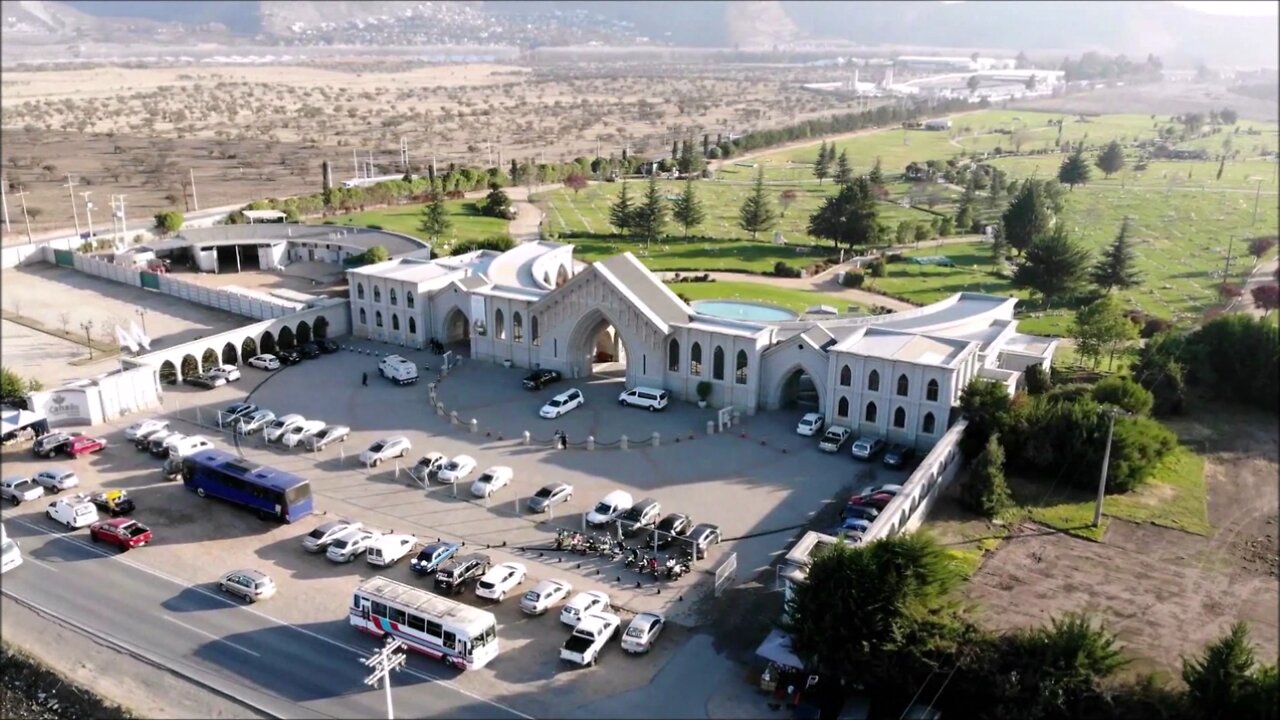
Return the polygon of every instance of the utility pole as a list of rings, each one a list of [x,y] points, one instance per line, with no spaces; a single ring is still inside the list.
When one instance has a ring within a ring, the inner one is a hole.
[[[487,141],[487,167],[493,167],[492,141]]]
[[[73,216],[77,237],[80,237],[81,233],[78,217],[78,212],[76,207],[75,194],[73,189],[78,183],[74,182],[71,175],[67,173],[66,177],[68,182],[63,186],[68,188],[73,211]]]
[[[10,219],[7,204],[7,196],[8,182],[7,178],[0,177],[0,205],[3,209],[3,213],[4,231],[7,233],[11,232]]]
[[[113,213],[113,230],[114,228],[114,219],[119,218],[119,236],[121,244],[127,243],[127,232],[125,212],[125,194],[111,195],[111,202]]]
[[[1109,415],[1109,425],[1098,489],[1093,521],[1093,527],[1099,527],[1101,522],[1103,503],[1108,472],[1114,425],[1116,416],[1122,412],[1115,408],[1110,408],[1104,411]]]
[[[353,154],[353,168],[356,174],[356,178],[358,179],[362,177],[359,160],[357,155],[357,151],[354,147],[352,150]]]
[[[1222,280],[1224,284],[1228,282],[1229,276],[1229,270],[1232,258],[1232,251],[1234,239],[1234,236],[1230,236],[1228,250]]]
[[[1258,180],[1257,185],[1257,189],[1255,195],[1255,204],[1252,221],[1252,225],[1256,225],[1258,214],[1260,198],[1260,195],[1262,180]]]
[[[404,667],[407,657],[403,651],[404,643],[397,638],[387,636],[387,641],[382,649],[370,657],[363,660],[364,665],[373,669],[372,673],[364,679],[364,684],[374,688],[381,682],[385,691],[388,720],[394,720],[390,681],[390,672]]]
[[[94,236],[92,223],[91,212],[93,206],[88,197],[92,194],[92,191],[85,191],[80,193],[85,203],[89,237],[92,238]]]
[[[25,200],[25,196],[28,194],[24,186],[20,186],[19,191],[16,193],[21,200],[24,220],[26,226],[26,230],[29,243],[33,242],[32,234],[29,216],[27,212],[27,208]]]
[[[194,176],[194,169],[189,167],[189,173],[191,188],[192,203],[194,210],[198,211],[199,209],[196,187]]]

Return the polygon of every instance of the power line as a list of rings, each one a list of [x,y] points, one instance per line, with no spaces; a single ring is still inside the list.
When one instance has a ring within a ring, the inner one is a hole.
[[[373,672],[364,679],[364,684],[374,688],[380,683],[384,686],[388,720],[394,720],[390,681],[390,673],[394,670],[399,670],[406,664],[407,656],[403,651],[405,644],[399,639],[388,635],[382,649],[362,661],[365,666],[372,668]]]

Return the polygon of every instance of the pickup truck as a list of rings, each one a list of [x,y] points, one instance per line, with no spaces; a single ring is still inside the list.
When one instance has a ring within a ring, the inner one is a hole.
[[[616,634],[621,624],[620,617],[611,613],[596,612],[582,618],[562,648],[560,654],[561,660],[583,666],[594,666],[601,651]]]
[[[145,545],[152,541],[153,537],[152,531],[147,527],[136,521],[128,518],[115,518],[98,522],[90,526],[90,537],[93,542],[104,542],[118,546],[120,550],[125,551]]]

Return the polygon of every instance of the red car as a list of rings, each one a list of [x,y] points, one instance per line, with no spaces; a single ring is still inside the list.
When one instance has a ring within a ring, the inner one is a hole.
[[[117,545],[123,551],[143,546],[151,542],[153,538],[152,532],[149,528],[134,520],[127,518],[115,518],[108,520],[100,521],[90,526],[90,536],[93,542],[105,542]]]
[[[74,438],[65,446],[64,450],[68,456],[74,458],[81,455],[99,452],[105,448],[107,444],[103,439],[86,436],[80,436]]]
[[[878,510],[883,510],[895,496],[895,494],[884,492],[855,496],[846,504],[853,506],[855,505],[874,508]]]

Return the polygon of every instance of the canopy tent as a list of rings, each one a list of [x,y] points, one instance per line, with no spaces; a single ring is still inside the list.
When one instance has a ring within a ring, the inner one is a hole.
[[[781,666],[798,670],[803,670],[806,666],[795,654],[791,648],[791,636],[777,629],[773,629],[756,650],[757,655]]]
[[[5,408],[0,416],[0,436],[7,440],[25,428],[32,428],[37,436],[43,431],[47,431],[48,427],[46,419],[42,414],[26,410]]]

